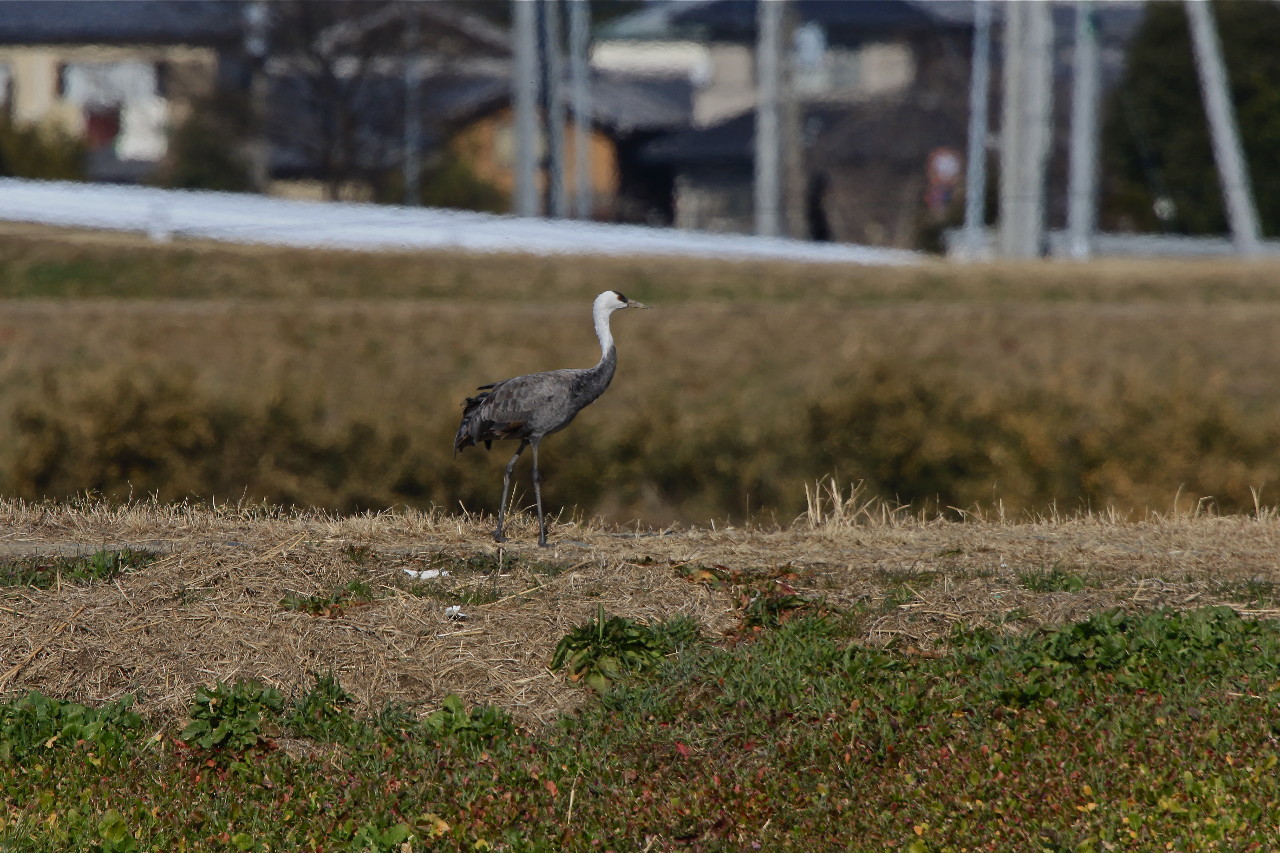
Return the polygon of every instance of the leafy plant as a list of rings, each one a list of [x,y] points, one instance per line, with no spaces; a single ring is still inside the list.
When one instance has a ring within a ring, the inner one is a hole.
[[[98,822],[97,829],[101,842],[98,849],[103,853],[132,853],[138,849],[137,841],[121,814],[116,809],[108,809]]]
[[[605,617],[602,605],[595,620],[575,628],[558,643],[549,665],[553,671],[567,669],[570,681],[581,681],[599,692],[603,692],[626,674],[651,668],[666,655],[670,649],[661,632],[621,616]]]
[[[687,564],[676,567],[676,575],[690,582],[701,583],[713,589],[733,591],[741,617],[738,633],[777,627],[792,616],[813,606],[813,602],[798,593],[792,583],[799,576],[790,565],[764,569],[737,570],[722,565],[706,566]]]
[[[349,562],[358,567],[365,567],[367,564],[376,559],[378,553],[373,548],[367,545],[349,543],[342,548],[342,554]]]
[[[278,690],[254,681],[238,681],[228,685],[220,681],[213,687],[200,686],[190,712],[191,722],[180,734],[180,740],[205,750],[233,757],[267,742],[267,727],[280,713],[284,705],[282,696]]]
[[[470,747],[482,746],[510,735],[514,728],[508,713],[497,706],[473,706],[469,712],[458,696],[451,694],[443,700],[442,707],[423,720],[423,727],[438,741],[451,740]]]
[[[740,599],[743,629],[754,630],[779,627],[786,620],[813,606],[813,602],[797,593],[794,589],[784,584],[780,589],[770,589],[750,594],[744,594]]]
[[[87,744],[106,750],[116,749],[142,729],[142,719],[132,708],[135,699],[131,696],[94,708],[70,701],[52,698],[33,692],[16,701],[0,704],[0,763],[20,759],[33,751]]]

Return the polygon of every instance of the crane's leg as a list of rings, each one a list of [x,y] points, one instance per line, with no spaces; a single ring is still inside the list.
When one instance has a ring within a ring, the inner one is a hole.
[[[543,510],[541,494],[541,478],[538,463],[538,449],[540,439],[535,438],[532,442],[533,454],[533,481],[539,524],[539,545],[547,548],[547,530]]]
[[[500,542],[507,541],[503,533],[505,511],[507,506],[510,487],[510,480],[518,459],[528,444],[528,440],[522,440],[506,467],[504,475],[502,497],[498,514],[497,525],[494,535],[495,541]]]

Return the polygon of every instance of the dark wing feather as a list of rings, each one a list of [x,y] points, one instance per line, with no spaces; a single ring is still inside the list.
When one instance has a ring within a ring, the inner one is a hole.
[[[512,394],[503,392],[503,388],[515,380],[506,380],[478,387],[480,393],[465,400],[463,404],[464,412],[455,440],[455,455],[466,447],[484,443],[487,449],[491,448],[491,442],[495,440],[523,438],[527,436],[531,413],[514,399]]]
[[[479,388],[480,393],[464,401],[464,413],[455,441],[455,454],[465,447],[485,442],[487,447],[492,440],[537,438],[558,431],[568,424],[581,409],[601,394],[612,376],[614,360],[606,357],[597,368],[582,370],[569,369],[527,374]]]

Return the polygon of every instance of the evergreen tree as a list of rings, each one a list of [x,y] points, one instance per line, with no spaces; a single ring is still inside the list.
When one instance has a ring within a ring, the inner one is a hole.
[[[1225,233],[1228,229],[1185,11],[1181,3],[1149,3],[1143,25],[1131,44],[1125,77],[1109,98],[1104,119],[1104,176],[1102,220],[1104,228],[1196,234]],[[1241,135],[1263,234],[1280,235],[1280,86],[1280,3],[1218,2],[1212,3]]]

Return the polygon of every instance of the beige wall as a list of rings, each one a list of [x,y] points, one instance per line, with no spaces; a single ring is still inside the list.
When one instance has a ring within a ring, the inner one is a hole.
[[[130,61],[165,63],[167,67],[167,81],[170,85],[170,117],[174,122],[184,119],[191,99],[212,90],[217,62],[216,52],[212,49],[180,46],[12,46],[0,47],[0,63],[8,68],[11,85],[12,102],[9,106],[13,120],[25,124],[53,123],[76,135],[84,132],[83,109],[58,95],[58,74],[63,63],[104,63]]]

